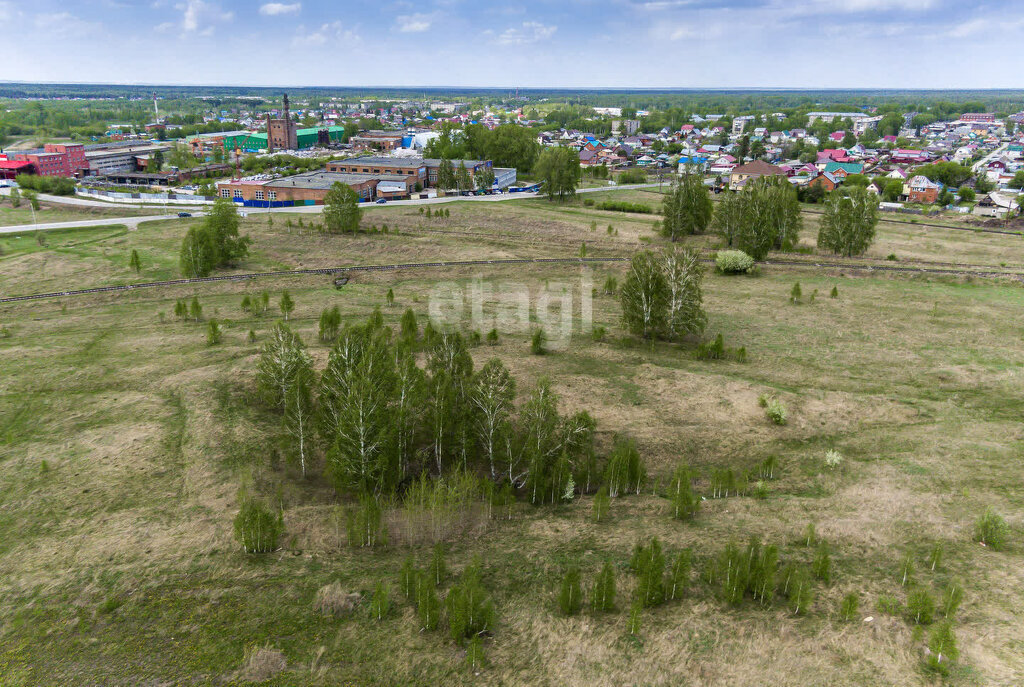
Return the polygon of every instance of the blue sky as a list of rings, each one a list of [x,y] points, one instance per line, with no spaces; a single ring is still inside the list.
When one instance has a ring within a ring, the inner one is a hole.
[[[0,0],[0,24],[5,48],[0,63],[0,80],[265,85],[360,86],[364,85],[578,87],[811,87],[1024,88],[1024,18],[1018,2],[1000,0],[979,3],[947,0],[592,0],[490,2],[477,0],[365,0],[361,2],[319,0]]]

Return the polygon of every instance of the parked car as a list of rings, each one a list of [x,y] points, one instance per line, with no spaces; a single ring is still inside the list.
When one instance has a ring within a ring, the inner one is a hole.
[[[376,200],[376,204],[386,204],[387,202],[387,200],[383,198]]]
[[[192,216],[192,214],[188,212],[178,212],[177,215],[180,218],[188,218]]]

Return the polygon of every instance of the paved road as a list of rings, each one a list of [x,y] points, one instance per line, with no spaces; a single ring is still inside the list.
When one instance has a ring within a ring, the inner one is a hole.
[[[1001,155],[1008,149],[1010,143],[1005,143],[990,153],[973,165],[973,170],[975,174],[981,172],[987,164]]]
[[[424,199],[398,200],[382,204],[371,203],[360,205],[365,210],[408,205],[426,205],[459,202],[499,202],[544,197],[541,193],[506,193],[498,195],[478,196],[449,196]],[[52,229],[76,227],[101,226],[113,224],[121,224],[134,228],[141,222],[168,219],[173,219],[177,215],[152,215],[145,216],[49,223],[36,225],[20,225],[12,227],[0,227],[0,233],[11,233],[36,229]],[[76,206],[99,207],[110,209],[119,205],[77,197],[55,196],[39,193],[39,199],[55,204],[59,203]],[[260,208],[239,208],[240,212],[248,214],[285,213],[320,214],[324,210],[322,205],[270,209]],[[654,188],[663,185],[656,183],[625,185],[579,189],[578,193],[589,193],[613,190],[624,190]],[[191,208],[184,208],[194,216],[203,216],[204,212],[196,212]],[[146,206],[124,205],[123,207],[137,209],[141,207],[153,209],[152,205]],[[5,195],[9,194],[9,189],[0,189],[0,194]]]
[[[138,224],[145,221],[163,220],[176,218],[176,215],[153,215],[121,218],[109,217],[97,219],[29,224],[6,226],[0,226],[0,234],[11,234],[29,232],[39,230],[45,230],[71,228],[94,227],[116,225],[124,225],[132,229],[137,228]],[[195,213],[194,216],[198,216],[203,213]]]

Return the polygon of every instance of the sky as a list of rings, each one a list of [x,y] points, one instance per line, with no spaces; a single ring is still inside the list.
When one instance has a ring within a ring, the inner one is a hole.
[[[279,0],[0,0],[1,53],[0,81],[297,86],[409,86],[610,88],[1024,88],[1024,19],[1019,0],[736,0],[586,0],[489,2],[485,0]]]

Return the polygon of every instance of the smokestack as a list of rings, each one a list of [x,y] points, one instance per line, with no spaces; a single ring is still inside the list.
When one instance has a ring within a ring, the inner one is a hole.
[[[286,93],[283,96],[283,100],[284,118],[286,121],[290,121],[289,106],[289,99]]]

